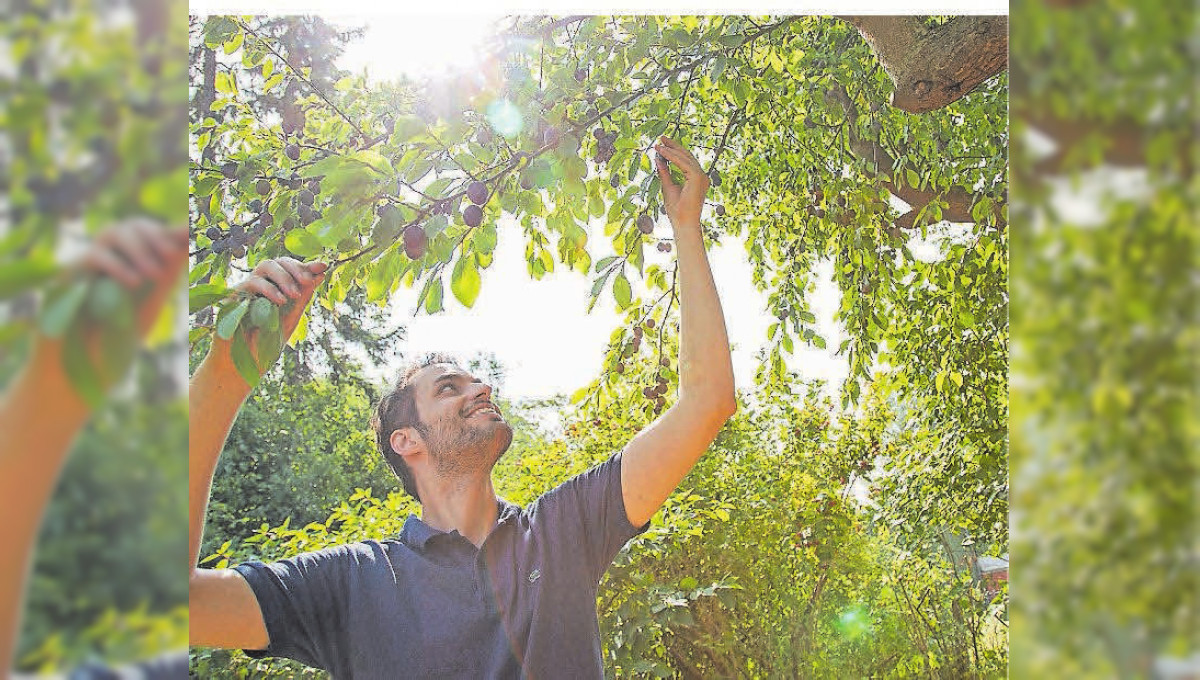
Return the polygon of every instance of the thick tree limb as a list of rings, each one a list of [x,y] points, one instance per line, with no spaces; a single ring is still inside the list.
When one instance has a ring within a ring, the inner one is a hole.
[[[1117,118],[1105,121],[1082,113],[1076,117],[1056,115],[1046,106],[1037,106],[1038,98],[1028,90],[1028,76],[1014,64],[1012,76],[1012,101],[1025,104],[1013,107],[1012,117],[1034,128],[1051,139],[1057,148],[1051,155],[1039,161],[1033,169],[1039,174],[1048,175],[1062,174],[1064,162],[1076,146],[1095,136],[1101,137],[1104,141],[1102,156],[1104,163],[1115,167],[1126,168],[1146,167],[1149,163],[1147,152],[1152,133],[1147,124],[1128,118]],[[1190,175],[1194,167],[1194,158],[1191,153],[1192,143],[1179,143],[1173,160],[1184,177]],[[1179,129],[1184,137],[1194,141],[1194,133],[1188,134],[1185,120],[1171,123],[1170,127]]]
[[[892,171],[895,159],[885,148],[876,141],[862,137],[857,132],[856,122],[859,114],[857,107],[843,86],[837,85],[829,90],[829,94],[841,107],[845,113],[850,149],[857,158],[871,161],[883,187],[896,196],[910,205],[912,209],[895,220],[894,225],[900,228],[909,229],[917,226],[916,219],[922,208],[939,197],[949,204],[943,209],[941,219],[953,222],[976,222],[971,212],[976,197],[958,185],[943,193],[928,189],[921,189],[896,182],[893,178],[904,175],[908,169],[920,172],[908,163]],[[998,208],[993,208],[996,227],[1001,229],[1007,225]]]
[[[854,26],[869,44],[893,82],[892,106],[911,113],[923,113],[943,107],[961,98],[985,81],[1006,69],[1008,58],[1008,19],[1002,16],[961,16],[937,27],[927,28],[918,16],[846,16],[840,18]]]

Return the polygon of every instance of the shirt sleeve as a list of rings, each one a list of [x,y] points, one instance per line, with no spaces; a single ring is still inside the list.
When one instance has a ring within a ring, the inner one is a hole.
[[[638,528],[630,523],[625,508],[621,479],[621,453],[619,452],[607,460],[570,479],[546,493],[538,499],[536,512],[540,515],[549,539],[558,545],[567,546],[582,542],[583,567],[594,584],[598,582],[619,551],[628,541],[648,529],[650,522]]]
[[[243,650],[252,658],[283,657],[296,660],[307,665],[326,670],[337,667],[336,650],[349,648],[345,639],[350,574],[354,563],[353,546],[345,545],[299,555],[273,563],[251,562],[234,567],[247,581],[257,598],[269,638],[266,650]]]

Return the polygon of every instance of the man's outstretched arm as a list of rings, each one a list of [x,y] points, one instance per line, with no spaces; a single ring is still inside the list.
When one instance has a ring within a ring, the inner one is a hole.
[[[73,442],[91,414],[91,409],[72,385],[63,365],[63,340],[40,335],[35,339],[31,357],[0,401],[0,519],[0,622],[0,678],[7,677],[13,665],[26,580],[32,561],[39,526]],[[170,291],[174,289],[187,259],[187,231],[183,228],[168,231],[148,220],[127,221],[100,234],[85,256],[74,274],[111,277],[132,291],[150,283],[151,289],[139,303],[137,318],[141,335],[147,331],[157,317]]]
[[[232,360],[229,342],[214,338],[212,348],[192,377],[189,388],[189,546],[190,550],[189,611],[190,641],[192,645],[231,648],[265,649],[269,642],[265,623],[255,595],[243,577],[232,569],[215,570],[199,569],[197,565],[211,484],[220,454],[239,410],[252,389],[239,374]],[[290,304],[281,314],[281,331],[285,339],[291,335],[324,275],[326,265],[322,263],[301,263],[289,257],[259,263],[249,280],[237,287],[241,291],[264,296],[278,305]]]
[[[679,371],[680,378],[679,399],[656,421],[632,439],[622,454],[622,492],[628,518],[634,526],[641,526],[653,516],[716,437],[722,426],[737,409],[729,343],[721,306],[702,241],[700,216],[709,181],[695,157],[678,143],[664,136],[657,146],[656,166],[661,180],[667,214],[674,230],[677,254],[681,324]],[[663,158],[679,167],[685,178],[683,186],[674,184]]]

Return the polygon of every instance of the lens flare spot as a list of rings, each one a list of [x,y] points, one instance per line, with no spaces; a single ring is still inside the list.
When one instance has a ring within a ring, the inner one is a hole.
[[[506,99],[500,99],[493,102],[488,106],[486,115],[493,129],[508,138],[516,137],[522,130],[524,126],[523,117],[518,107]]]
[[[845,637],[852,639],[856,639],[873,632],[869,615],[865,612],[861,606],[855,606],[843,612],[838,621],[836,626]]]

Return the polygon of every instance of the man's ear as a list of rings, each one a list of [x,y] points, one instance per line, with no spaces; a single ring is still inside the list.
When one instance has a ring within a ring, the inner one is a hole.
[[[396,429],[390,435],[389,442],[392,448],[397,454],[406,459],[411,455],[425,451],[425,443],[416,428],[409,427]]]

